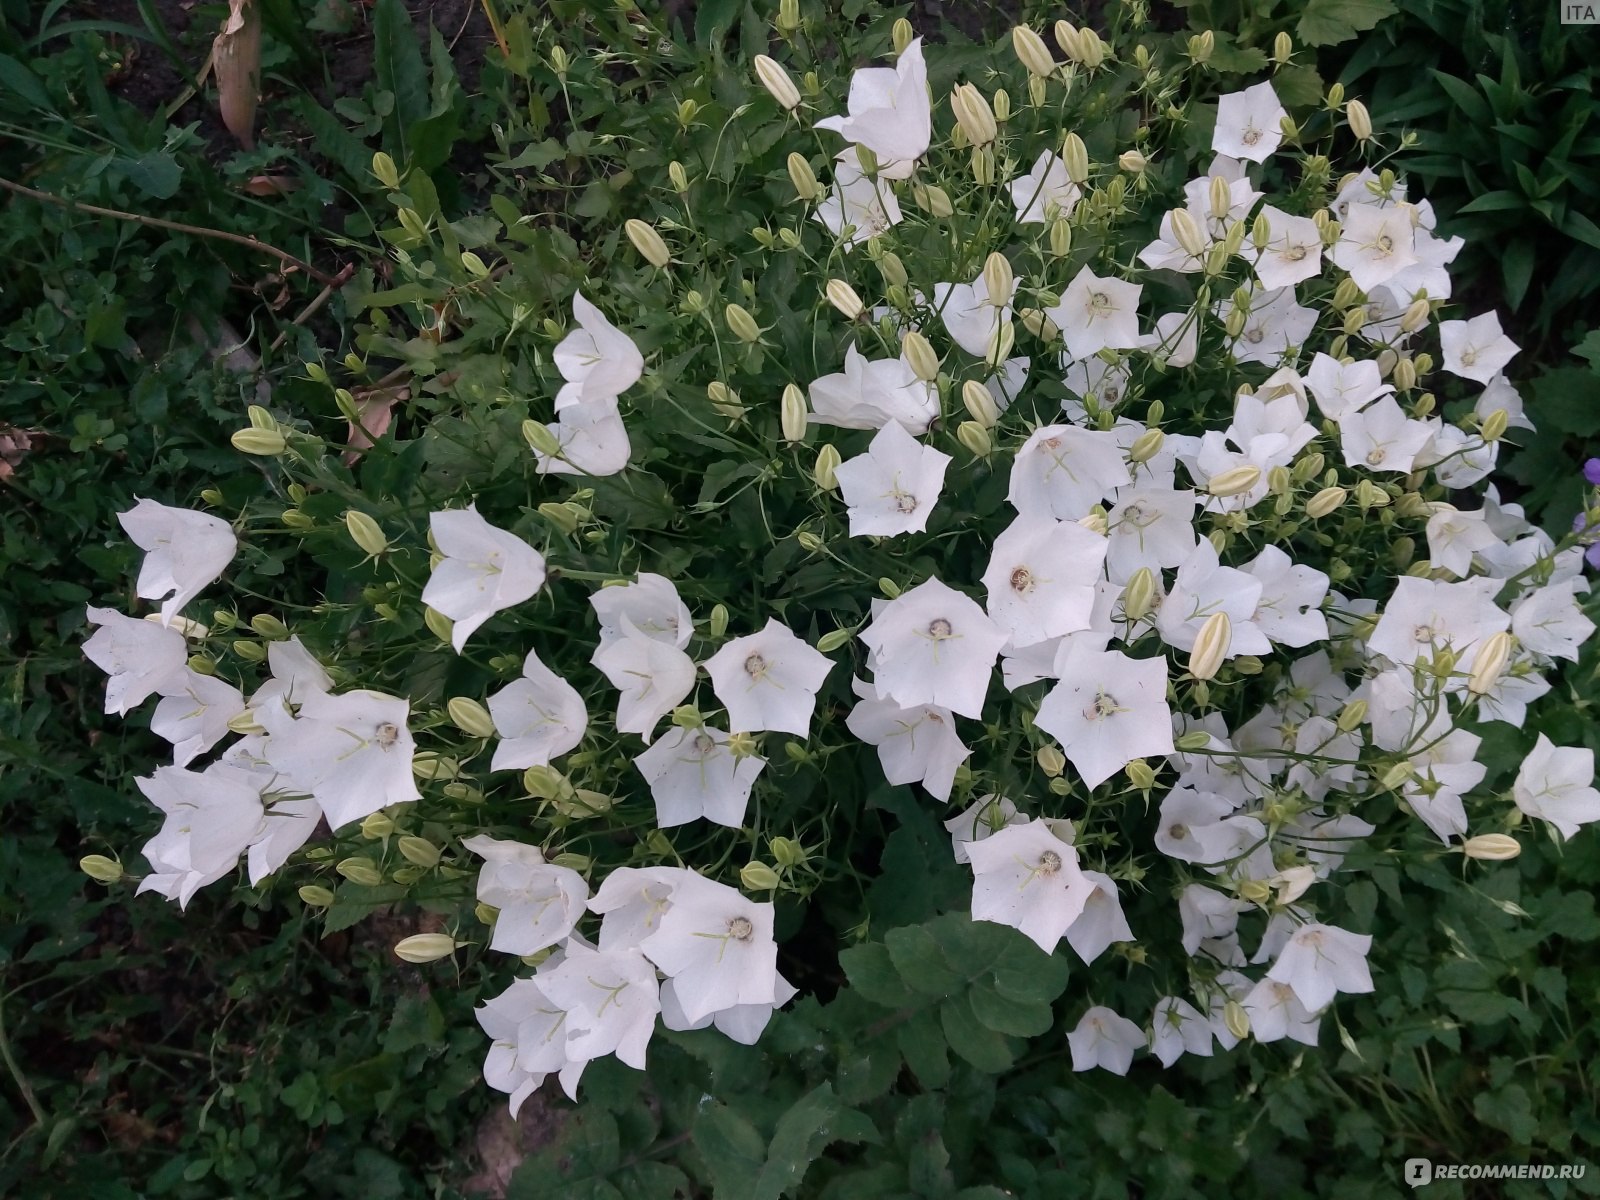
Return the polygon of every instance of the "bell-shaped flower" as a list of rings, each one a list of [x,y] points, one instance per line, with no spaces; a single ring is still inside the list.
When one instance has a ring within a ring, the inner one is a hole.
[[[573,300],[573,312],[579,328],[567,334],[556,347],[552,356],[559,371],[566,382],[556,395],[554,406],[557,413],[576,405],[614,400],[640,380],[645,360],[632,339],[610,323],[599,309],[577,291]]]
[[[894,785],[920,783],[929,794],[941,801],[948,800],[957,768],[972,754],[955,729],[955,720],[949,709],[931,705],[903,706],[879,695],[875,687],[856,678],[852,685],[859,700],[846,718],[846,728],[864,743],[875,747],[887,782]]]
[[[159,767],[152,776],[135,780],[140,790],[166,816],[161,830],[142,849],[153,870],[139,883],[138,892],[154,891],[185,906],[198,889],[222,878],[237,865],[239,858],[261,831],[263,813],[258,780],[247,772],[215,764],[202,773],[179,767]]]
[[[673,982],[674,992],[686,1018],[692,1022],[708,1014],[742,1004],[775,1004],[778,979],[773,931],[774,905],[750,900],[734,888],[701,877],[682,881],[673,893],[671,906],[662,917],[659,928],[640,943],[640,950]]]
[[[1020,814],[1009,798],[990,793],[981,797],[961,813],[944,821],[944,826],[951,836],[954,859],[959,864],[970,863],[969,848],[972,843],[986,839],[1003,828],[1027,823],[1028,818]]]
[[[1296,648],[1327,640],[1329,636],[1327,619],[1320,609],[1330,586],[1329,576],[1316,568],[1294,562],[1278,546],[1268,545],[1241,569],[1261,584],[1261,592],[1249,621],[1274,644]]]
[[[1511,631],[1522,645],[1532,652],[1550,657],[1577,661],[1580,647],[1595,633],[1595,624],[1585,615],[1577,598],[1579,591],[1587,591],[1586,581],[1569,579],[1533,588],[1515,603],[1511,612]]]
[[[852,343],[846,352],[843,372],[817,378],[808,388],[812,414],[807,419],[812,423],[862,429],[879,429],[896,422],[915,437],[924,434],[939,411],[937,391],[934,386],[919,379],[903,357],[868,361]]]
[[[599,651],[628,634],[622,618],[631,623],[632,631],[681,649],[686,646],[693,633],[693,619],[672,581],[659,574],[642,571],[633,582],[600,588],[590,596],[590,603],[600,623],[601,640],[592,664]]]
[[[1409,206],[1352,203],[1342,221],[1340,236],[1328,253],[1334,264],[1348,272],[1351,278],[1362,291],[1370,292],[1416,262],[1414,227]]]
[[[1593,750],[1556,747],[1541,732],[1533,749],[1523,761],[1513,785],[1513,798],[1517,808],[1527,815],[1551,822],[1565,838],[1573,837],[1580,826],[1600,820],[1600,793],[1593,785],[1595,779]]]
[[[1366,960],[1373,939],[1335,926],[1315,923],[1301,926],[1290,938],[1267,974],[1267,978],[1290,986],[1308,1013],[1318,1011],[1330,1003],[1337,992],[1368,993],[1375,990]]]
[[[1076,1073],[1101,1067],[1119,1076],[1125,1076],[1130,1068],[1134,1054],[1147,1046],[1145,1031],[1132,1021],[1103,1006],[1094,1006],[1087,1010],[1076,1027],[1067,1035],[1072,1057],[1072,1068]]]
[[[1180,565],[1195,548],[1197,539],[1193,522],[1198,501],[1194,491],[1146,487],[1138,487],[1119,493],[1117,503],[1107,515],[1108,535],[1107,563],[1109,576],[1113,581],[1125,582],[1143,566],[1155,571]]]
[[[537,977],[544,995],[565,1013],[566,1044],[564,1049],[569,1062],[585,1063],[613,1052],[620,1061],[637,1070],[644,1070],[647,1049],[660,1009],[659,986],[655,969],[637,948],[597,950],[576,941],[568,943],[562,963]],[[564,1070],[561,1081],[569,1096],[574,1096],[577,1081]]]
[[[1213,1034],[1207,1017],[1182,998],[1167,996],[1157,1002],[1152,1019],[1151,1049],[1165,1067],[1169,1067],[1185,1053],[1207,1058],[1213,1053]]]
[[[658,928],[661,917],[671,905],[673,893],[679,882],[695,873],[680,868],[658,867],[616,867],[609,872],[588,904],[589,910],[602,916],[598,943],[601,949],[616,949],[637,946]]]
[[[951,456],[918,442],[899,423],[890,421],[874,437],[867,452],[849,458],[835,469],[835,475],[847,505],[851,536],[890,536],[925,531],[929,514],[939,499]]]
[[[768,730],[808,736],[818,691],[834,665],[831,659],[804,641],[775,618],[770,617],[761,632],[732,639],[701,665],[711,679],[715,694],[727,710],[730,728],[747,733]]]
[[[1436,650],[1448,647],[1456,654],[1459,668],[1469,667],[1468,652],[1493,634],[1508,629],[1510,618],[1493,602],[1497,581],[1482,578],[1454,583],[1406,576],[1400,579],[1367,643],[1370,652],[1384,656],[1400,667],[1410,667],[1419,657],[1431,659]]]
[[[1036,942],[1047,953],[1051,953],[1072,924],[1080,917],[1095,886],[1081,872],[1076,849],[1057,835],[1045,820],[1035,819],[1025,823],[1007,826],[982,839],[968,843],[967,852],[974,876],[971,910],[972,919],[1013,926]]]
[[[182,767],[217,744],[230,732],[228,722],[246,710],[245,700],[239,689],[221,679],[201,674],[186,668],[175,685],[163,690],[163,697],[152,715],[151,730],[174,745],[174,765]]]
[[[1494,312],[1488,312],[1466,321],[1457,320],[1442,322],[1438,329],[1444,361],[1444,369],[1459,376],[1487,384],[1501,372],[1520,348],[1503,333],[1498,317]]]
[[[486,1057],[483,1070],[485,1081],[491,1088],[508,1094],[511,1117],[515,1120],[522,1104],[545,1080],[547,1073],[527,1070],[518,1065],[519,1030],[523,1023],[546,1010],[556,1014],[560,1011],[545,997],[538,980],[531,978],[514,979],[508,988],[476,1009],[475,1015],[481,1029],[491,1040],[491,1047]],[[564,1039],[555,1043],[561,1050],[563,1064],[565,1059]]]
[[[254,887],[283,867],[294,853],[303,847],[316,830],[322,819],[322,810],[314,799],[271,793],[263,792],[264,818],[262,830],[248,847],[247,861],[250,884]],[[236,761],[225,756],[222,761],[231,764]]]
[[[161,601],[162,624],[166,625],[207,586],[216,580],[236,555],[238,542],[229,523],[213,515],[165,505],[148,499],[139,499],[133,509],[118,514],[118,521],[136,545],[146,552],[135,587],[138,597]]]
[[[1098,277],[1086,264],[1063,291],[1060,304],[1044,311],[1062,332],[1068,353],[1075,359],[1085,359],[1103,349],[1134,349],[1140,345],[1137,314],[1142,287],[1114,276]]]
[[[462,840],[462,846],[485,860],[477,882],[476,899],[498,910],[489,949],[508,954],[532,955],[567,938],[586,910],[589,894],[586,882],[576,870],[547,862],[537,846],[479,835]]]
[[[1267,654],[1272,645],[1253,619],[1263,593],[1263,583],[1247,572],[1220,565],[1215,547],[1208,538],[1201,538],[1179,566],[1176,578],[1157,614],[1157,628],[1163,641],[1179,650],[1192,651],[1202,627],[1218,612],[1228,615],[1232,632],[1224,655],[1224,662],[1242,654]]]
[[[1084,877],[1094,885],[1082,912],[1066,930],[1067,941],[1085,964],[1090,964],[1115,943],[1136,941],[1123,913],[1115,882],[1106,874],[1094,871],[1083,871]]]
[[[581,696],[569,683],[548,668],[533,649],[525,658],[522,676],[486,699],[499,739],[491,763],[491,770],[521,769],[549,763],[578,746],[588,729],[588,712]]]
[[[1010,636],[1012,646],[1023,646],[1089,628],[1096,594],[1094,585],[1101,575],[1108,539],[1072,522],[1058,521],[1052,517],[1019,515],[995,540],[988,566],[982,578],[987,594],[987,612]]]
[[[1080,187],[1071,181],[1063,159],[1049,149],[1040,153],[1029,173],[1012,180],[1008,186],[1019,225],[1044,224],[1056,214],[1064,218],[1070,216],[1082,194]]]
[[[906,707],[932,705],[974,718],[981,717],[996,658],[1009,635],[970,598],[932,577],[885,604],[859,636],[871,651],[878,695]]]
[[[1251,242],[1244,251],[1250,259],[1262,287],[1266,289],[1289,288],[1319,275],[1322,267],[1322,243],[1320,230],[1311,218],[1291,215],[1269,204],[1261,206],[1260,215],[1268,221],[1269,233],[1265,247],[1258,249]]]
[[[470,505],[466,509],[431,513],[430,530],[442,556],[422,593],[422,602],[454,621],[452,644],[459,654],[469,636],[494,614],[530,599],[545,584],[546,566],[543,556],[517,536],[492,525]]]
[[[1305,378],[1305,385],[1326,418],[1341,422],[1347,415],[1359,411],[1383,396],[1392,395],[1393,387],[1382,382],[1380,367],[1375,360],[1359,360],[1347,364],[1319,351],[1315,356]]]
[[[866,68],[857,70],[852,77],[847,101],[848,115],[825,118],[816,122],[816,127],[837,132],[848,141],[868,147],[878,159],[880,176],[890,179],[908,179],[918,159],[928,150],[932,132],[931,103],[920,37],[915,39],[899,54],[895,68]]]
[[[648,745],[660,720],[686,698],[694,685],[696,670],[693,660],[677,646],[637,631],[625,614],[618,617],[626,635],[598,649],[592,662],[620,692],[616,724],[618,732],[639,734]]]
[[[1462,511],[1447,503],[1437,502],[1425,526],[1429,560],[1433,567],[1447,571],[1461,579],[1471,574],[1474,556],[1477,552],[1502,545],[1489,526],[1483,513]]]
[[[1236,804],[1226,795],[1196,791],[1187,787],[1173,787],[1162,800],[1154,843],[1158,850],[1169,857],[1185,862],[1204,865],[1220,862],[1223,853],[1220,836],[1216,832],[1220,822],[1234,813]]]
[[[1290,985],[1268,977],[1259,981],[1241,1001],[1249,1022],[1251,1036],[1256,1042],[1267,1043],[1287,1038],[1314,1047],[1317,1043],[1321,1016],[1309,1013]]]
[[[1089,430],[1068,424],[1043,426],[1035,430],[1020,447],[1013,462],[1007,499],[1020,514],[1074,522],[1086,516],[1092,507],[1133,481],[1115,434],[1109,431]]]
[[[936,283],[933,292],[934,307],[941,314],[946,330],[954,341],[969,354],[981,358],[986,357],[990,342],[1012,315],[1011,304],[1018,282],[1013,278],[1009,294],[1003,297],[990,297],[984,272],[980,272],[972,283]]]
[[[1281,122],[1288,114],[1270,83],[1265,81],[1245,89],[1220,96],[1217,102],[1217,112],[1211,147],[1216,153],[1236,159],[1260,163],[1277,150],[1283,138]]]
[[[1248,910],[1250,906],[1228,893],[1206,885],[1196,883],[1185,886],[1179,895],[1179,912],[1182,925],[1182,944],[1186,952],[1192,956],[1198,953],[1203,942],[1227,938],[1236,930],[1240,914]]]
[[[575,404],[562,411],[556,422],[546,424],[546,428],[556,441],[560,453],[551,455],[535,450],[536,468],[539,474],[560,474],[601,477],[618,474],[626,468],[631,454],[631,442],[615,398]]]
[[[1407,417],[1393,396],[1386,395],[1359,411],[1347,412],[1339,421],[1342,453],[1347,464],[1376,472],[1410,473],[1415,467],[1415,460],[1434,437],[1434,425]]]
[[[754,1045],[770,1021],[772,1014],[798,995],[798,990],[780,974],[777,979],[774,1001],[770,1003],[734,1005],[703,1016],[693,1022],[689,1019],[677,997],[675,980],[666,979],[661,986],[662,1022],[665,1029],[677,1031],[702,1029],[713,1026],[730,1039],[743,1045]]]
[[[1195,361],[1198,345],[1199,321],[1189,311],[1177,311],[1164,314],[1156,318],[1153,330],[1141,338],[1139,347],[1158,362],[1174,368],[1187,367]]]
[[[301,705],[298,716],[273,725],[263,751],[270,765],[292,781],[295,789],[316,799],[334,831],[391,805],[420,799],[411,768],[416,747],[407,725],[410,701],[374,691],[357,690],[338,695],[309,695]]]
[[[732,828],[741,827],[754,783],[767,761],[755,755],[737,756],[730,747],[728,733],[708,727],[693,729],[672,727],[633,761],[649,784],[656,805],[657,825],[666,829],[701,818]]]
[[[329,693],[333,687],[333,681],[321,664],[296,636],[284,640],[271,642],[267,647],[267,662],[271,674],[269,679],[250,696],[251,708],[262,708],[271,705],[297,707],[312,695]]]
[[[124,716],[153,694],[181,688],[187,669],[187,649],[183,634],[153,622],[128,617],[111,609],[90,606],[86,609],[88,622],[100,628],[84,643],[83,652],[88,659],[108,675],[104,712]]]
[[[1166,702],[1167,668],[1165,657],[1136,660],[1117,651],[1099,651],[1067,644],[1057,664],[1059,680],[1041,704],[1034,724],[1059,742],[1065,755],[1089,788],[1096,787],[1136,758],[1173,752],[1171,713]]]
[[[1276,366],[1304,344],[1315,325],[1318,315],[1314,309],[1298,304],[1292,287],[1271,290],[1252,289],[1244,327],[1228,348],[1238,364],[1253,363]],[[1216,304],[1219,317],[1224,317],[1231,301]]]
[[[881,176],[875,180],[861,172],[854,150],[848,150],[837,157],[832,187],[827,195],[817,203],[814,216],[837,237],[843,238],[842,245],[848,249],[863,241],[879,236],[902,221],[903,215],[892,186]]]

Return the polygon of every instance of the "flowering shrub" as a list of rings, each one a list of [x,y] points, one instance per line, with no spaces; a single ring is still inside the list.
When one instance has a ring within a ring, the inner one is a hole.
[[[1449,855],[1482,862],[1515,858],[1531,818],[1562,839],[1600,817],[1591,753],[1544,739],[1497,789],[1479,752],[1488,724],[1517,725],[1588,636],[1582,548],[1598,521],[1555,543],[1487,484],[1509,429],[1528,425],[1505,371],[1517,352],[1491,312],[1459,320],[1446,310],[1458,241],[1434,237],[1428,204],[1410,201],[1364,106],[1337,93],[1288,107],[1271,80],[1210,96],[1208,34],[1160,52],[1059,23],[1055,50],[1024,26],[990,75],[939,85],[936,53],[897,25],[895,63],[798,86],[778,61],[755,57],[740,128],[788,161],[756,178],[711,159],[702,179],[671,163],[661,214],[619,222],[591,277],[560,289],[514,203],[497,197],[494,219],[447,219],[425,173],[373,162],[396,210],[394,290],[375,294],[363,347],[404,367],[356,395],[312,368],[350,426],[347,448],[292,413],[257,410],[233,443],[277,474],[283,502],[223,518],[142,501],[122,522],[146,556],[135,590],[162,607],[147,620],[96,608],[86,653],[109,674],[106,710],[125,714],[159,696],[150,721],[175,757],[137,785],[167,816],[139,885],[180,901],[245,867],[251,886],[288,876],[333,929],[408,899],[443,919],[395,948],[412,963],[483,945],[508,986],[482,1007],[487,1079],[517,1106],[552,1074],[570,1096],[596,1058],[643,1068],[656,1031],[714,1028],[744,1044],[832,964],[810,959],[819,925],[852,939],[838,962],[863,996],[935,1025],[973,1066],[1003,1070],[1014,1038],[1044,1034],[1065,991],[1072,1067],[1123,1072],[1146,1049],[1164,1064],[1249,1040],[1316,1043],[1337,994],[1374,992],[1367,935],[1338,922],[1349,881]],[[908,844],[882,834],[878,809],[906,812],[905,787],[939,812],[971,899],[934,923],[874,942],[874,876]],[[237,561],[257,584],[299,552],[327,569],[323,598],[246,593],[202,623],[181,613]],[[1096,1002],[1110,979],[1139,966],[1139,1007]],[[389,427],[401,374],[418,437]],[[396,332],[385,305],[424,311],[414,335]]]

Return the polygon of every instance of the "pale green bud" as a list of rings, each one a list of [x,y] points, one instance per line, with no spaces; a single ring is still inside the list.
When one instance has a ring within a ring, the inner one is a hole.
[[[437,865],[440,859],[440,849],[424,838],[411,835],[399,837],[396,844],[401,855],[414,865],[425,870],[430,869]]]
[[[372,517],[358,510],[351,509],[344,514],[344,522],[351,537],[360,549],[373,556],[383,555],[388,548],[388,542],[380,527]]]
[[[394,949],[396,956],[409,963],[421,965],[452,955],[455,949],[469,943],[457,941],[449,935],[440,933],[429,933],[409,936],[395,944]]]
[[[124,872],[120,863],[104,855],[94,854],[79,859],[79,868],[88,876],[98,882],[109,886],[118,882],[123,878]]]
[[[497,735],[492,716],[480,702],[469,697],[457,696],[450,699],[447,704],[448,715],[457,728],[472,737],[481,738],[489,738]]]
[[[625,233],[635,248],[653,267],[664,268],[670,263],[670,253],[665,243],[653,227],[640,219],[634,218],[625,222]]]

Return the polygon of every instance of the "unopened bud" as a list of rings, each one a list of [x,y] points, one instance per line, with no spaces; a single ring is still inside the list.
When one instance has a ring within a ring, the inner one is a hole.
[[[1134,759],[1127,764],[1125,769],[1130,782],[1141,791],[1148,791],[1154,786],[1156,777],[1154,771],[1144,759]]]
[[[670,253],[665,243],[653,227],[640,219],[634,218],[625,222],[625,233],[638,252],[652,265],[658,268],[664,268],[670,263]]]
[[[1400,326],[1402,332],[1411,333],[1423,327],[1427,322],[1431,314],[1431,309],[1428,300],[1424,298],[1419,298],[1411,303],[1402,315]]]
[[[880,257],[877,264],[880,272],[886,284],[892,287],[896,286],[905,287],[909,281],[909,276],[900,257],[892,252],[885,251]]]
[[[986,429],[992,428],[999,421],[999,411],[991,393],[983,383],[973,380],[963,383],[962,392],[963,404],[973,419]]]
[[[1065,218],[1058,217],[1050,223],[1049,242],[1051,253],[1054,257],[1065,257],[1071,253],[1073,238],[1071,227]]]
[[[1486,695],[1492,691],[1504,673],[1509,662],[1512,646],[1512,634],[1502,630],[1491,635],[1483,644],[1477,653],[1467,687],[1470,693],[1480,696]]]
[[[368,859],[359,857],[350,857],[337,863],[335,869],[343,877],[360,886],[377,886],[383,882],[382,872]]]
[[[1486,834],[1472,837],[1465,840],[1461,848],[1462,852],[1469,858],[1488,861],[1505,861],[1519,857],[1521,849],[1520,844],[1514,837],[1503,834]]]
[[[270,614],[263,613],[252,617],[249,623],[252,630],[261,636],[273,640],[289,637],[289,630],[282,620]]]
[[[938,377],[940,362],[938,357],[926,337],[919,332],[913,330],[905,332],[900,341],[902,356],[917,378],[926,383],[935,382]]]
[[[1508,428],[1509,414],[1506,409],[1494,409],[1483,422],[1480,428],[1480,435],[1487,444],[1499,441],[1505,434]]]
[[[370,516],[358,510],[349,510],[343,515],[348,532],[357,545],[368,554],[374,556],[382,555],[388,548],[388,542],[377,522]]]
[[[849,320],[854,320],[862,314],[865,307],[860,297],[848,283],[839,279],[830,279],[826,285],[825,294],[830,303]]]
[[[787,165],[790,179],[800,200],[810,202],[819,199],[825,192],[806,158],[797,152],[793,152],[788,156]]]
[[[741,868],[739,875],[742,887],[750,891],[768,891],[776,889],[781,884],[781,878],[772,867],[759,861],[751,861]]]
[[[417,934],[403,939],[393,947],[396,956],[409,963],[420,965],[435,961],[451,955],[457,947],[468,943],[456,941],[452,936],[440,933]]]
[[[1144,155],[1136,150],[1129,150],[1121,154],[1118,159],[1118,164],[1121,169],[1131,174],[1137,175],[1142,174],[1146,167],[1148,161]]]
[[[1223,1008],[1224,1024],[1228,1031],[1235,1039],[1242,1040],[1250,1034],[1250,1023],[1248,1013],[1240,1002],[1229,998]]]
[[[395,163],[391,156],[386,153],[378,152],[373,155],[371,169],[373,174],[384,186],[392,191],[398,189],[400,185],[400,178]]]
[[[458,729],[472,737],[487,738],[495,736],[496,731],[492,717],[486,708],[476,700],[468,697],[458,696],[450,699],[447,704],[447,712],[452,722]]]
[[[231,436],[230,441],[234,448],[243,453],[260,456],[278,456],[285,452],[287,443],[283,435],[275,430],[265,430],[252,428],[237,431]]]
[[[905,52],[915,36],[913,28],[908,20],[903,17],[896,19],[891,28],[891,36],[892,44],[897,55]]]
[[[1326,96],[1326,106],[1329,110],[1338,108],[1344,103],[1345,89],[1342,83],[1336,82],[1328,88]]]
[[[1395,364],[1391,376],[1393,384],[1398,391],[1407,392],[1415,387],[1417,378],[1414,362],[1408,358],[1398,359]]]
[[[988,296],[988,303],[997,308],[1009,305],[1014,288],[1014,276],[1010,263],[1004,255],[997,252],[989,255],[985,262],[982,274]]]
[[[406,834],[397,840],[396,847],[404,858],[415,866],[428,870],[436,866],[440,860],[441,854],[439,848],[424,838]]]
[[[976,457],[986,458],[993,452],[992,440],[986,428],[978,422],[969,420],[961,423],[957,430],[957,440]]]
[[[107,885],[115,884],[122,879],[124,872],[120,863],[106,856],[95,854],[83,857],[79,861],[79,867],[86,875],[100,883]]]
[[[790,77],[781,65],[767,55],[762,54],[756,56],[754,60],[755,71],[759,80],[780,106],[787,110],[792,111],[800,104],[801,96]]]
[[[841,454],[831,443],[820,448],[814,464],[812,474],[817,486],[826,491],[835,491],[838,486],[836,471],[841,463]]]
[[[1246,464],[1226,470],[1210,478],[1207,485],[1207,490],[1211,495],[1219,497],[1229,497],[1249,492],[1260,480],[1262,472],[1258,466]]]
[[[761,330],[752,315],[744,307],[730,302],[725,308],[724,317],[729,330],[741,341],[747,343],[755,343],[760,339]]]
[[[395,825],[393,819],[383,812],[379,811],[369,815],[360,822],[359,828],[362,836],[368,840],[381,840],[394,833]]]
[[[1126,584],[1122,598],[1124,613],[1130,621],[1140,620],[1150,612],[1153,605],[1155,594],[1155,582],[1153,573],[1147,565],[1136,570]]]
[[[1063,138],[1061,158],[1069,178],[1073,183],[1081,185],[1086,182],[1089,176],[1089,164],[1086,146],[1081,137],[1075,132],[1069,132]]]
[[[1040,77],[1048,77],[1052,75],[1056,65],[1051,54],[1042,38],[1029,27],[1020,25],[1012,29],[1012,47],[1018,59],[1030,73]]]
[[[1040,747],[1035,756],[1037,762],[1042,772],[1048,777],[1053,779],[1061,775],[1066,765],[1065,755],[1054,745],[1048,744]]]
[[[1023,327],[1035,337],[1047,342],[1056,340],[1060,335],[1060,330],[1050,318],[1040,309],[1031,307],[1020,310],[1020,317]]]
[[[1189,665],[1190,674],[1197,680],[1205,681],[1213,678],[1223,662],[1231,643],[1231,623],[1226,613],[1217,612],[1207,619],[1201,628],[1190,656]]]
[[[1364,142],[1370,139],[1373,131],[1369,112],[1364,104],[1358,100],[1351,100],[1346,107],[1346,118],[1352,133],[1359,142]]]
[[[790,442],[799,442],[804,439],[807,428],[807,411],[805,395],[797,385],[790,383],[784,389],[781,402],[781,426],[783,439]]]
[[[1414,767],[1410,761],[1402,761],[1393,764],[1383,772],[1380,778],[1380,786],[1387,790],[1395,790],[1401,787],[1414,776]]]
[[[1362,724],[1366,718],[1368,709],[1368,702],[1363,699],[1355,699],[1346,703],[1341,710],[1336,723],[1339,730],[1346,733],[1352,732]]]
[[[997,132],[995,117],[987,99],[972,83],[957,85],[951,95],[952,110],[960,127],[971,144],[978,147],[984,146],[993,141]]]
[[[1215,37],[1213,31],[1207,30],[1201,33],[1190,36],[1187,43],[1188,54],[1192,61],[1198,65],[1202,65],[1209,61],[1214,51]]]

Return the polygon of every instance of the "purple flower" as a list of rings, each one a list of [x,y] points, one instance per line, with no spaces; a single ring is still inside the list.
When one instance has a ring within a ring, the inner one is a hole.
[[[1582,470],[1584,476],[1588,483],[1595,486],[1600,486],[1600,458],[1590,458],[1584,464]]]

